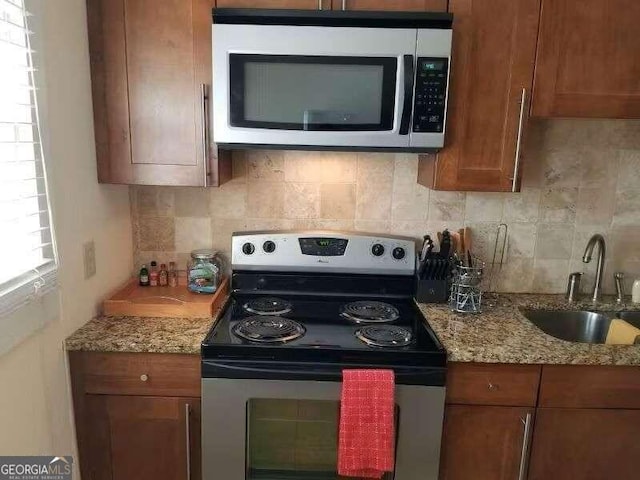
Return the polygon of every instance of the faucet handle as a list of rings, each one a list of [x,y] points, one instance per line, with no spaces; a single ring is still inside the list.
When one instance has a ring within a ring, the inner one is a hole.
[[[616,289],[616,303],[624,303],[624,287],[623,283],[624,277],[624,272],[614,272],[614,278]]]
[[[577,299],[579,293],[580,287],[580,282],[584,272],[572,272],[569,276],[567,288],[566,297],[569,303],[574,303]]]

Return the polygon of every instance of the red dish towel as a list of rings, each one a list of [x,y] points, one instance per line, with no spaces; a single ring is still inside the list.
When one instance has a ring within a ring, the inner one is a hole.
[[[394,468],[394,440],[395,436],[394,421],[394,372],[390,370],[343,370],[339,435],[338,468],[339,475],[350,477],[381,478],[385,472],[392,472]]]

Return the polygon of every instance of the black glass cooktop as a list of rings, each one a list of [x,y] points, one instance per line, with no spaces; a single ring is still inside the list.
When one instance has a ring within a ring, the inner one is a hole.
[[[224,359],[244,359],[274,361],[311,361],[384,365],[445,365],[447,355],[411,299],[398,299],[350,297],[284,296],[257,294],[236,294],[230,299],[220,319],[204,340],[202,347],[203,358]],[[382,338],[385,345],[376,345],[375,341],[364,341],[362,329],[371,325],[376,325],[375,338]],[[390,331],[385,334],[387,326]]]

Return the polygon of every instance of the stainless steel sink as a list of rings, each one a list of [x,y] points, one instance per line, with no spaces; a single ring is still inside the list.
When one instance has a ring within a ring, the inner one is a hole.
[[[606,315],[598,313],[586,311],[566,311],[544,310],[521,310],[525,317],[544,332],[554,337],[571,342],[599,344],[605,342],[611,319]]]

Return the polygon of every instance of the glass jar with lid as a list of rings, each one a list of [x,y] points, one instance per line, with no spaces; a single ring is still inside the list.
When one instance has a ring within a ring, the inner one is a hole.
[[[217,252],[209,249],[194,250],[191,254],[191,260],[188,265],[188,282],[187,286],[189,291],[196,293],[211,294],[217,290],[221,273],[221,262]]]

